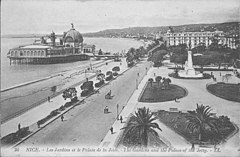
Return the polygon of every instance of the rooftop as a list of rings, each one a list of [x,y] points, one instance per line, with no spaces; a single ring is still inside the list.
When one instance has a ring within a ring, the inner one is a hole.
[[[41,49],[42,47],[42,49],[46,48],[50,48],[52,46],[44,45],[25,45],[27,46],[22,46],[18,48],[29,49]]]

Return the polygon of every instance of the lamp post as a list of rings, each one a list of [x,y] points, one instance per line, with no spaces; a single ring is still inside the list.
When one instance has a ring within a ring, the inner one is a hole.
[[[119,120],[118,111],[119,105],[117,103],[117,120]]]
[[[136,79],[136,89],[138,89],[138,79]]]

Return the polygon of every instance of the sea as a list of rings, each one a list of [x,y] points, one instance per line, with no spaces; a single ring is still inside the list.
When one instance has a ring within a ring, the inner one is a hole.
[[[15,64],[10,65],[10,62],[7,56],[9,49],[23,45],[32,44],[37,38],[1,38],[1,87],[0,89],[3,90],[22,84],[35,80],[36,80],[56,74],[57,74],[75,67],[78,67],[89,62],[90,61],[81,61],[69,63],[49,64],[42,65],[20,64],[15,65]],[[90,44],[94,44],[96,46],[96,50],[100,49],[104,52],[116,53],[119,52],[126,52],[132,47],[137,48],[144,45],[144,43],[136,40],[121,38],[84,38],[84,43]]]

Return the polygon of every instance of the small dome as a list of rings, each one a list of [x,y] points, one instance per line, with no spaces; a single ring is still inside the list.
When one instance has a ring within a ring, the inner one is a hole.
[[[65,42],[81,42],[79,43],[83,42],[83,38],[81,34],[76,30],[73,28],[71,29],[67,32],[66,33],[64,36],[65,37],[63,37]]]

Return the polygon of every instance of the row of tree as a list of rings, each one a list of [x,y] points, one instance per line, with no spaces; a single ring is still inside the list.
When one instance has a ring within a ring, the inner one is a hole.
[[[213,64],[218,65],[219,70],[220,69],[222,64],[225,63],[232,66],[235,60],[236,59],[240,57],[240,51],[223,46],[219,45],[220,46],[216,46],[216,43],[213,42],[209,47],[210,48],[206,48],[206,46],[202,44],[192,49],[193,55],[193,64],[201,66],[203,69],[203,66]],[[182,68],[184,64],[187,59],[187,45],[185,44],[181,44],[177,46],[170,46],[169,49],[170,53],[171,51],[170,60],[170,61],[175,63],[176,64],[181,64],[182,66]]]
[[[140,58],[143,58],[147,53],[146,49],[142,46],[140,46],[140,47],[136,49],[132,47],[133,48],[130,48],[126,54],[126,59],[128,66],[132,66],[134,63],[135,62],[140,60]]]

